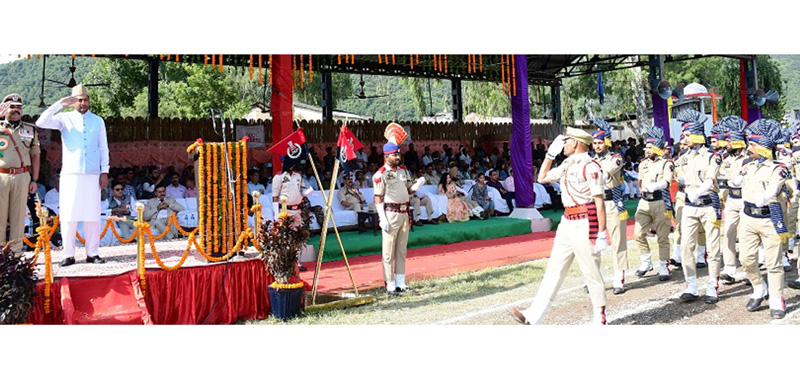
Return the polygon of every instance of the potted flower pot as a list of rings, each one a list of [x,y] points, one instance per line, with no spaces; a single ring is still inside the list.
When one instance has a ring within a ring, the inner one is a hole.
[[[284,321],[288,320],[295,317],[299,314],[301,307],[301,302],[304,291],[304,286],[303,282],[290,284],[279,284],[275,282],[268,286],[271,314],[275,317]]]

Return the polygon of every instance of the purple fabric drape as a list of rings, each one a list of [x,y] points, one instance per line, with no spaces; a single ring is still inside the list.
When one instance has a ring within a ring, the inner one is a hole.
[[[532,207],[534,203],[532,168],[531,134],[527,71],[526,55],[515,55],[516,83],[516,95],[511,97],[512,119],[513,126],[510,144],[516,201],[517,207]]]
[[[747,121],[751,123],[761,118],[762,118],[762,116],[761,111],[759,107],[755,107],[755,108],[748,107],[748,119]]]
[[[671,145],[670,127],[669,129],[670,122],[668,112],[668,105],[667,100],[663,99],[657,94],[652,94],[653,112],[653,121],[655,126],[661,127],[664,133],[665,139],[668,145]]]

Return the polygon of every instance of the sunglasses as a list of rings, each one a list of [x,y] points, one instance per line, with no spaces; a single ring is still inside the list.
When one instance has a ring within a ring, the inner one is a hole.
[[[115,188],[112,190],[117,191],[122,191],[125,189],[121,188]]]

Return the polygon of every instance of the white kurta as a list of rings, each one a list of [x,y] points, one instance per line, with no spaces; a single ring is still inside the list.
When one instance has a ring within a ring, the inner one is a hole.
[[[65,222],[72,221],[100,221],[101,206],[99,180],[99,175],[89,174],[63,174],[60,178],[60,188],[59,197],[60,219]]]

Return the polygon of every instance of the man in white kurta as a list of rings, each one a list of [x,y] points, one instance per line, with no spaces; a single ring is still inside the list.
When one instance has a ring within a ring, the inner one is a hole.
[[[60,130],[62,142],[62,167],[60,175],[59,207],[64,249],[64,259],[61,263],[61,267],[74,264],[76,236],[78,222],[84,222],[87,263],[106,263],[99,255],[99,244],[101,228],[100,213],[100,190],[108,186],[109,156],[105,125],[102,118],[88,111],[90,102],[86,87],[81,84],[74,87],[71,96],[63,98],[44,111],[36,123],[39,128]],[[64,108],[73,107],[74,111],[58,113]]]

